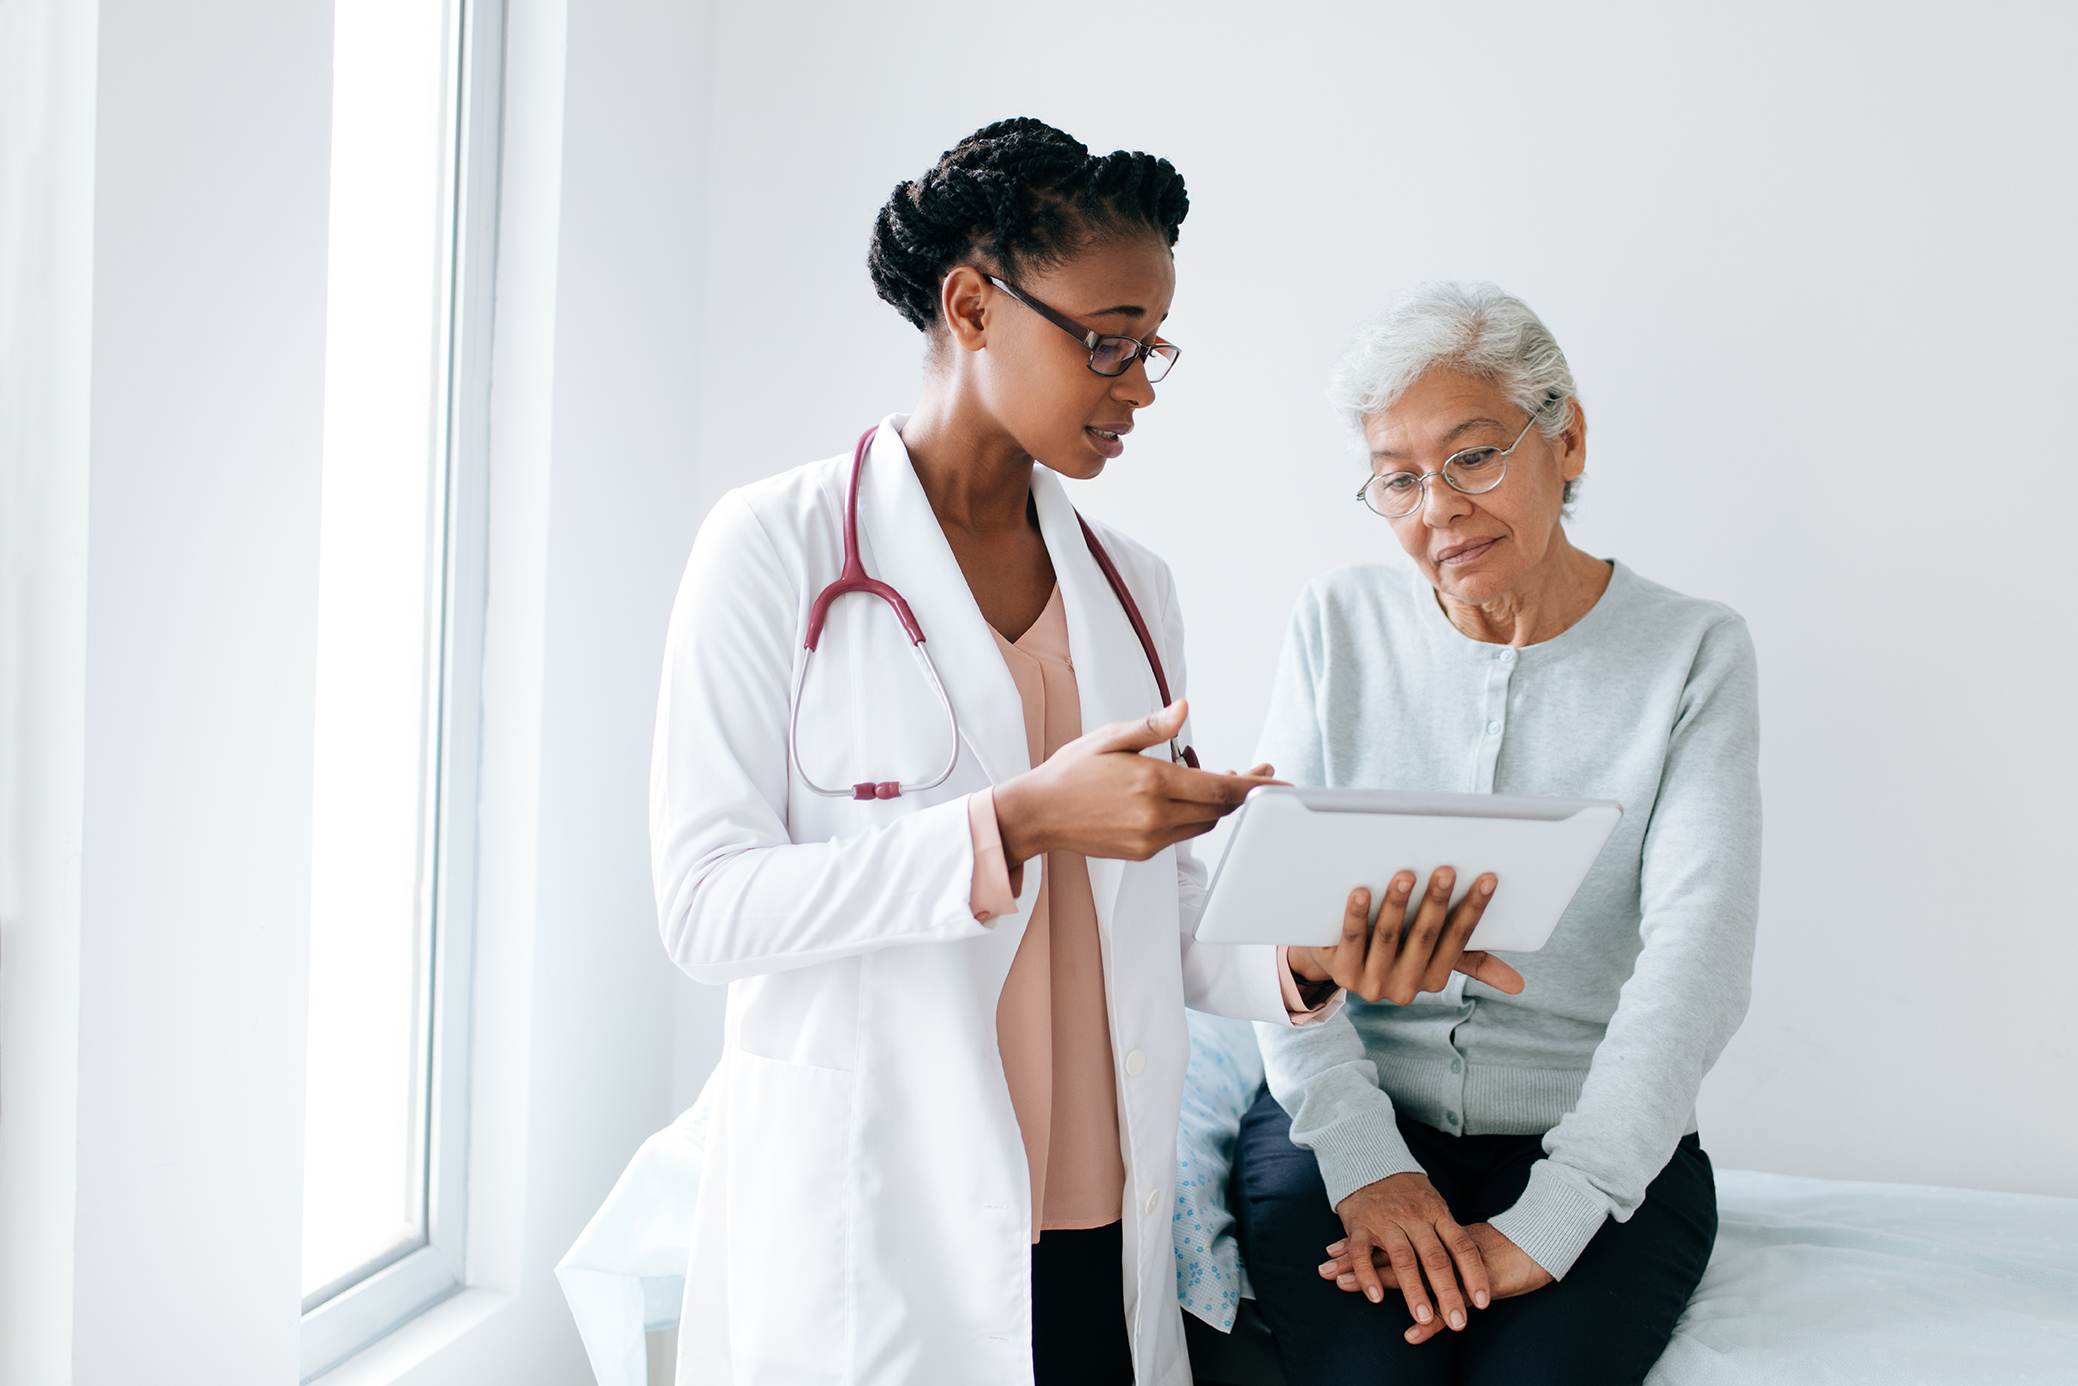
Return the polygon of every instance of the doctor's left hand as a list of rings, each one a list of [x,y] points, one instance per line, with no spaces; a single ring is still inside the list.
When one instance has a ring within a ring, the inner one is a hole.
[[[1062,746],[1042,764],[994,787],[994,807],[1008,865],[1015,866],[1052,850],[1072,850],[1088,857],[1143,861],[1171,844],[1202,834],[1238,806],[1251,788],[1273,782],[1265,765],[1250,775],[1216,774],[1174,764],[1167,758],[1139,754],[1177,737],[1188,710],[1182,700],[1146,718],[1104,726]]]

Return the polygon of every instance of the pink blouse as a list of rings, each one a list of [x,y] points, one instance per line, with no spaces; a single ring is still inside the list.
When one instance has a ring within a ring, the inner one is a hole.
[[[1034,1240],[1042,1230],[1102,1227],[1121,1218],[1125,1178],[1098,923],[1085,860],[1079,852],[1049,852],[1037,899],[1000,997],[997,1020],[1000,1052],[1027,1153],[1032,1185]],[[1057,586],[1040,618],[1014,643],[995,636],[1021,695],[1032,763],[1036,765],[1083,732],[1063,602]],[[980,918],[1015,911],[1016,899],[1002,856],[991,794],[970,798],[970,822],[979,845],[994,848],[986,858],[979,851],[972,899]]]
[[[1000,1052],[1030,1169],[1034,1242],[1043,1230],[1096,1228],[1121,1219],[1125,1178],[1098,921],[1085,860],[1079,852],[1048,852],[1038,897],[999,999],[997,1023]],[[1063,601],[1057,586],[1041,616],[1015,643],[995,636],[1021,696],[1031,759],[1036,766],[1083,732]],[[1007,871],[991,792],[982,792],[967,801],[976,860],[969,900],[977,920],[1015,913],[1024,873]],[[1308,1008],[1279,948],[1277,962],[1287,1007],[1298,1024],[1322,1017],[1327,1002]]]

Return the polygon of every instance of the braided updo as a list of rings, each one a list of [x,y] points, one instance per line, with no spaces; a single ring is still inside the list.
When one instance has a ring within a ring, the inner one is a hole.
[[[1060,265],[1097,241],[1140,232],[1156,234],[1172,247],[1189,206],[1183,178],[1166,159],[1122,150],[1094,158],[1080,141],[1034,118],[1017,118],[993,123],[958,142],[924,177],[898,184],[877,217],[867,263],[877,292],[917,328],[928,331],[938,318],[941,282],[948,271],[977,254],[991,258],[1004,277],[1014,280],[1024,267]]]

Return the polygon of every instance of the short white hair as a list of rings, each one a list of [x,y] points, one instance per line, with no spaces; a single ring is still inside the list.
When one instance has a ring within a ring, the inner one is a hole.
[[[1501,385],[1515,405],[1531,416],[1547,439],[1556,439],[1570,421],[1577,390],[1568,362],[1550,331],[1525,303],[1489,282],[1429,281],[1414,287],[1358,330],[1329,376],[1328,401],[1359,438],[1366,419],[1390,406],[1428,370],[1442,366]],[[1565,484],[1564,503],[1571,504],[1579,487],[1576,479]]]

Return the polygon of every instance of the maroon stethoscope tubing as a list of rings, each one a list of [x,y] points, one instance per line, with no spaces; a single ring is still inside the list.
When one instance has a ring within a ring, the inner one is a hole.
[[[857,538],[858,489],[864,462],[879,425],[868,428],[856,442],[845,500],[843,565],[839,577],[820,592],[811,606],[804,644],[806,652],[796,679],[788,739],[789,754],[805,785],[821,796],[880,801],[934,788],[950,777],[958,756],[958,720],[925,646],[925,636],[908,603],[897,590],[865,573]],[[843,789],[827,789],[815,784],[802,766],[796,743],[801,691],[805,685],[808,657],[816,653],[831,605],[839,598],[857,592],[883,600],[893,611],[946,711],[951,742],[947,763],[937,778],[924,783],[860,782]],[[1147,659],[1165,708],[1172,700],[1163,665],[1140,609],[1092,527],[1077,513],[1077,519],[1090,552],[1117,597]],[[1173,738],[1170,744],[1172,762],[1200,768],[1194,748],[1179,747]]]
[[[805,647],[810,653],[816,651],[830,605],[840,597],[854,593],[865,593],[879,598],[890,605],[913,645],[921,645],[926,638],[906,601],[892,586],[866,575],[857,542],[858,486],[866,455],[879,426],[875,425],[864,432],[856,444],[846,495],[844,526],[844,560],[840,576],[819,594],[812,605],[806,634]]]
[[[1162,664],[1148,628],[1137,605],[1111,559],[1087,521],[1077,511],[1077,519],[1089,550],[1117,596],[1149,662],[1164,708],[1173,702]],[[1172,738],[1172,761],[1185,764],[1194,769],[1201,768],[1194,748],[1185,745],[1178,750]]]

